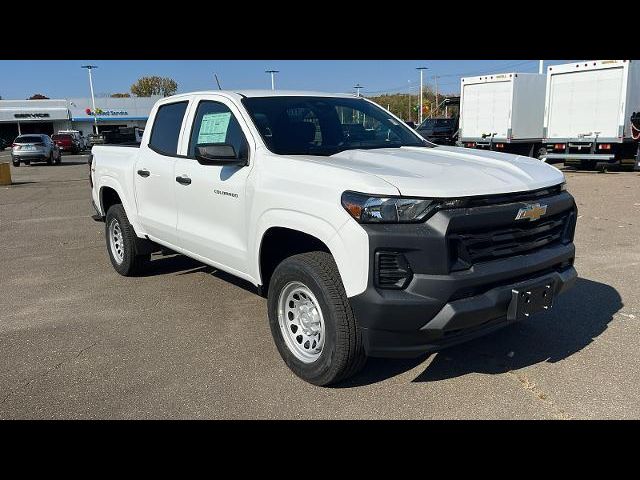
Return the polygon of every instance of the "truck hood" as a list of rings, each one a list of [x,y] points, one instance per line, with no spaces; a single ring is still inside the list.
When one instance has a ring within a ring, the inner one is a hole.
[[[527,157],[490,151],[482,151],[456,147],[440,146],[432,148],[409,147],[382,149],[344,151],[324,158],[336,166],[374,175],[395,186],[402,195],[410,196],[453,197],[498,194],[532,190],[559,184],[564,181],[564,175],[558,169],[539,160]]]

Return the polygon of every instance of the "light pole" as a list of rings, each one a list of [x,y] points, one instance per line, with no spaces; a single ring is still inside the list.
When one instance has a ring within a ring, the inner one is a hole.
[[[438,76],[436,75],[433,76],[435,83],[435,100],[436,118],[437,116],[439,107],[438,98],[438,83],[437,85]]]
[[[99,68],[94,65],[84,65],[80,67],[88,69],[90,87],[93,109],[94,121],[95,129],[95,133],[98,134],[98,126],[94,92],[92,80],[92,69]]]
[[[544,60],[539,60],[539,74],[543,74]]]
[[[265,73],[269,73],[271,76],[271,89],[274,90],[275,90],[275,74],[280,72],[277,70],[266,70]]]
[[[363,87],[358,83],[352,87],[355,89],[356,89],[357,97],[360,97],[360,91]]]
[[[420,103],[419,120],[419,124],[422,124],[423,118],[423,71],[429,69],[426,67],[416,67],[416,69],[420,71]]]

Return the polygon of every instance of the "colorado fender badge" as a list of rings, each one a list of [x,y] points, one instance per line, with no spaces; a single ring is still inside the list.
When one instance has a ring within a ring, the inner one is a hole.
[[[546,214],[547,209],[547,205],[542,205],[538,203],[534,204],[531,204],[519,210],[514,220],[521,220],[528,219],[531,221],[537,220],[541,217]]]

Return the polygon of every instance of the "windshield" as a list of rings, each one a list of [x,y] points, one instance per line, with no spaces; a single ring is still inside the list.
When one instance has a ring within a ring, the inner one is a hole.
[[[422,124],[417,128],[420,129],[444,128],[454,128],[454,118],[440,118],[438,119],[428,119],[424,120]]]
[[[395,119],[385,110],[363,99],[353,98],[289,96],[244,98],[243,102],[269,150],[278,154],[302,155],[306,154],[328,156],[345,150],[358,149],[393,148],[404,146],[433,147],[433,145],[420,138],[407,127]]]
[[[54,140],[65,140],[69,141],[72,140],[72,136],[68,134],[56,134],[52,136],[53,141]]]

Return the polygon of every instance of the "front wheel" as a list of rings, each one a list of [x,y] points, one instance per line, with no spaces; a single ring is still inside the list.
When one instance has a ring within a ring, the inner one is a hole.
[[[142,270],[149,259],[149,254],[138,255],[136,249],[136,235],[121,204],[117,204],[110,207],[106,215],[105,230],[107,248],[111,262],[115,270],[120,274],[124,276],[132,276],[138,273]]]
[[[338,382],[355,374],[363,367],[366,360],[361,333],[350,305],[334,259],[329,253],[317,251],[291,256],[279,264],[270,281],[268,293],[268,310],[271,332],[281,357],[293,372],[305,381],[316,385],[323,386]]]

